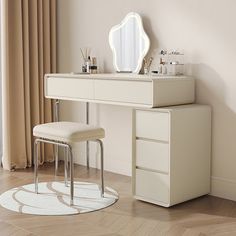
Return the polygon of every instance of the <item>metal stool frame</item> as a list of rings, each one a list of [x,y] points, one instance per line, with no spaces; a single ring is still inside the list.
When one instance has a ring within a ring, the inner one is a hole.
[[[56,99],[54,103],[53,110],[53,121],[58,122],[59,120],[60,101],[59,99]],[[59,160],[58,156],[59,154],[59,150],[57,145],[54,145],[54,149],[55,167],[55,175],[59,174],[58,173],[58,164]],[[89,141],[86,141],[86,158],[87,168],[89,171],[90,164],[89,149],[90,151],[89,145]],[[89,124],[89,102],[86,102],[86,124]]]
[[[47,143],[55,145],[64,147],[65,149],[64,169],[65,173],[65,185],[68,186],[67,184],[68,170],[68,152],[70,157],[69,159],[70,161],[70,205],[74,205],[74,166],[72,149],[71,145],[65,142],[61,142],[54,140],[47,139],[41,138],[36,138],[34,144],[34,175],[35,193],[38,194],[38,159],[39,153],[38,151],[39,143]],[[100,148],[101,152],[100,154],[101,162],[101,197],[104,197],[104,153],[103,142],[99,139],[95,139],[97,140],[89,140],[91,141],[99,143]]]

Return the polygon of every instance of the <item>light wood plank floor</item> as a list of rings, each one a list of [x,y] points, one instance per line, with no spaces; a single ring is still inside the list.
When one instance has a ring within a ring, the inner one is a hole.
[[[91,213],[71,216],[37,216],[15,213],[0,207],[0,236],[11,235],[24,236],[29,235],[58,236],[83,235],[81,236],[96,235],[112,235],[116,236],[121,235],[129,236],[128,235],[142,236],[146,235],[155,236],[163,235],[170,236],[178,235],[191,236],[217,235],[216,236],[236,235],[236,202],[225,200],[219,198],[208,196],[203,197],[172,207],[168,209],[133,199],[131,192],[131,179],[132,178],[107,172],[105,174],[106,185],[114,188],[119,192],[120,198],[116,204],[103,210]],[[1,193],[13,187],[33,182],[33,176],[32,169],[10,172],[0,169],[0,191]],[[76,177],[81,181],[99,182],[99,171],[91,168],[88,173],[86,168],[81,166],[75,166]],[[52,164],[48,164],[40,169],[40,181],[50,181],[55,179]],[[63,180],[63,169],[60,165],[60,176],[56,177],[57,180]]]

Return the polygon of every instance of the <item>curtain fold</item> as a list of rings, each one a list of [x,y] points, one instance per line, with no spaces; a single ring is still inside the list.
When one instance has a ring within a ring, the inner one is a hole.
[[[50,100],[44,98],[44,73],[56,73],[56,0],[2,0],[1,18],[2,60],[2,101],[3,147],[3,153],[2,162],[4,169],[24,168],[32,166],[33,148],[33,143],[32,130],[35,125],[52,121],[52,105]],[[41,162],[53,160],[53,147],[48,145],[41,149]]]

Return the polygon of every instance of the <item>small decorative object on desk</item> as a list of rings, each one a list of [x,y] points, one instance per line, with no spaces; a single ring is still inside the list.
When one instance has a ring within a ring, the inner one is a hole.
[[[150,68],[153,61],[153,57],[151,57],[147,60],[145,57],[143,60],[143,66],[141,67],[143,67],[140,72],[141,74],[145,74],[145,75],[149,74]]]
[[[96,57],[92,57],[92,61],[90,69],[90,73],[92,74],[96,74],[97,72],[97,61]]]
[[[94,74],[97,73],[97,61],[96,57],[92,57],[92,60],[91,57],[91,48],[87,48],[87,47],[83,50],[81,47],[80,49],[83,60],[82,69],[82,73],[90,73]]]
[[[175,50],[169,51],[165,50],[161,50],[160,53],[160,62],[157,69],[153,74],[168,75],[183,75],[184,73],[184,53],[179,51],[180,50]]]
[[[174,50],[169,53],[169,57],[168,74],[171,75],[183,75],[184,73],[184,54],[182,50],[182,52],[178,50]]]
[[[89,73],[90,73],[91,61],[90,56],[88,56],[88,58],[85,63],[86,67],[86,72]]]

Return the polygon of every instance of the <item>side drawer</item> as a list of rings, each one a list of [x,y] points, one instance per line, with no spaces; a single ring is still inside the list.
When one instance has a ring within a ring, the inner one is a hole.
[[[165,143],[161,143],[142,140],[136,140],[136,166],[139,167],[168,173],[169,171],[169,144]]]
[[[47,77],[49,78],[45,78],[45,96],[49,98],[58,97],[65,98],[73,100],[80,99],[93,99],[94,95],[93,93],[94,89],[93,80],[89,79],[68,78],[61,78]]]
[[[136,137],[152,139],[162,141],[169,141],[169,133],[170,128],[169,119],[170,113],[152,111],[136,110]]]
[[[138,196],[149,199],[155,201],[160,201],[164,203],[168,203],[169,201],[169,175],[161,174],[153,172],[137,169],[136,170],[136,175],[135,192],[136,196]]]
[[[136,81],[114,80],[94,80],[95,84],[95,99],[100,100],[107,101],[122,102],[126,103],[143,104],[152,105],[153,101],[153,92],[152,94],[153,87],[153,83],[150,81],[145,82],[141,81],[140,82]]]

